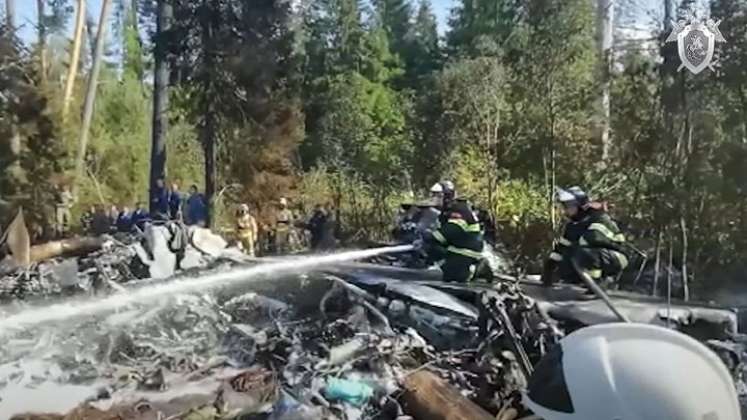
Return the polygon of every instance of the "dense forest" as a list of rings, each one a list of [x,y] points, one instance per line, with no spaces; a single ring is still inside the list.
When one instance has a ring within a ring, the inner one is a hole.
[[[64,182],[75,186],[78,211],[98,202],[129,206],[147,199],[151,174],[163,174],[185,186],[195,183],[208,194],[214,209],[213,225],[220,225],[233,205],[244,201],[264,218],[282,195],[308,210],[316,203],[334,203],[347,238],[384,238],[398,204],[424,193],[435,180],[453,179],[460,193],[494,214],[510,252],[528,268],[537,263],[549,247],[559,220],[552,203],[554,185],[581,185],[612,206],[612,212],[653,264],[674,266],[685,274],[696,293],[740,277],[747,247],[747,0],[649,0],[650,16],[633,0],[455,0],[447,28],[439,28],[430,0],[103,0],[100,16],[92,14],[85,0],[36,0],[38,22],[18,22],[14,0],[7,0],[0,36],[0,213],[3,223],[14,207],[24,206],[40,235],[52,218],[54,187]],[[719,21],[726,43],[717,44],[715,68],[696,75],[680,70],[676,44],[664,42],[674,22],[693,10]],[[34,26],[35,40],[19,39],[19,25]]]

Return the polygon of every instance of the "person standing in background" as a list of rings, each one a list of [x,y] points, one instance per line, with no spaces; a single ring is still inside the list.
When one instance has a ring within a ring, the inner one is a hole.
[[[319,249],[321,244],[326,220],[326,214],[322,204],[317,204],[311,217],[306,225],[306,229],[310,232],[311,239],[310,240],[311,249],[315,250]]]
[[[116,225],[120,212],[117,206],[116,205],[112,205],[109,210],[108,215],[111,227],[116,229]]]
[[[207,208],[203,194],[199,193],[197,185],[191,185],[189,192],[189,196],[186,201],[185,224],[190,225],[205,226],[207,218]]]
[[[81,216],[80,220],[82,229],[85,232],[91,232],[93,220],[96,213],[96,206],[90,206],[88,211],[84,212]]]
[[[95,235],[99,236],[111,233],[112,225],[109,214],[107,209],[105,209],[104,205],[101,204],[96,206],[94,212],[91,223],[90,232]]]
[[[55,205],[55,217],[56,221],[55,226],[55,234],[60,238],[64,237],[69,230],[71,222],[71,209],[74,202],[74,198],[67,185],[64,185],[57,191]]]
[[[250,214],[248,205],[242,203],[236,213],[236,230],[239,243],[243,251],[248,255],[254,257],[256,249],[256,245],[258,234],[258,229],[256,219]]]
[[[276,252],[280,254],[286,254],[290,252],[290,232],[293,222],[293,215],[288,206],[288,202],[286,198],[281,198],[279,203],[280,207],[276,217],[275,238]]]
[[[118,232],[125,233],[132,231],[132,216],[128,207],[124,206],[118,216],[116,222],[116,227]]]
[[[177,183],[173,183],[169,192],[169,215],[172,220],[182,220],[182,210],[183,198],[181,194]]]
[[[148,212],[143,202],[138,203],[135,211],[132,215],[130,223],[131,223],[131,226],[136,227],[141,230],[144,230],[145,224],[151,220]]]
[[[154,220],[167,220],[169,216],[169,192],[165,185],[165,182],[163,178],[159,178],[156,183],[154,192],[152,196],[151,207],[151,215]]]
[[[325,217],[323,225],[321,239],[319,245],[319,249],[326,251],[333,250],[337,244],[337,235],[338,225],[335,210],[332,204],[327,204],[325,210]]]

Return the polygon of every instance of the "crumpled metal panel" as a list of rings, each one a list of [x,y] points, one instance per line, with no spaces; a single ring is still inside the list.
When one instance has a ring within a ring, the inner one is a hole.
[[[388,292],[399,294],[419,303],[452,312],[456,312],[462,315],[473,319],[477,319],[479,315],[478,311],[473,306],[461,301],[450,295],[433,288],[410,282],[368,274],[357,273],[349,276],[349,281],[364,288],[369,287],[385,287]]]

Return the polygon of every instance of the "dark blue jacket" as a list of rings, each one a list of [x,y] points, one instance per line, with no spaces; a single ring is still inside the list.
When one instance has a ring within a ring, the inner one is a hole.
[[[182,203],[183,199],[181,194],[177,191],[173,191],[169,193],[169,207],[170,217],[173,219],[177,219],[180,211],[182,207]]]
[[[156,187],[152,200],[151,207],[151,211],[160,215],[167,217],[169,213],[169,192],[165,187],[163,188]]]
[[[115,223],[118,232],[128,232],[132,230],[132,214],[123,211],[119,213],[119,214]]]
[[[131,226],[136,226],[143,230],[146,221],[150,221],[150,216],[147,211],[138,209],[132,214],[131,219]]]
[[[191,225],[197,224],[200,222],[205,222],[207,219],[207,207],[204,196],[200,193],[190,195],[186,201],[185,222],[186,224]]]

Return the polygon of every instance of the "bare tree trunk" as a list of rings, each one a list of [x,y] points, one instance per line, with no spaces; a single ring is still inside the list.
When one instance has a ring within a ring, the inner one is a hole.
[[[5,0],[6,12],[6,26],[15,34],[16,24],[15,0]]]
[[[600,81],[598,126],[600,142],[602,149],[602,160],[601,164],[605,164],[609,159],[611,145],[610,142],[610,92],[612,61],[613,33],[614,5],[614,0],[597,0],[597,33],[599,53],[599,73]]]
[[[77,237],[69,239],[44,243],[30,247],[30,262],[38,262],[60,256],[69,256],[84,255],[99,250],[106,241],[103,237]]]
[[[205,165],[205,197],[208,208],[207,226],[210,227],[214,221],[214,202],[213,197],[215,193],[217,181],[216,170],[216,159],[217,161],[215,142],[216,144],[215,133],[216,127],[214,110],[212,104],[206,104],[205,109],[204,119],[201,136],[204,151]]]
[[[86,4],[86,0],[78,0],[74,33],[73,47],[71,54],[71,58],[68,71],[63,99],[63,116],[66,116],[69,110],[70,103],[72,99],[75,82],[78,70],[85,19],[86,11],[85,13]]]
[[[97,90],[98,76],[100,71],[106,33],[107,19],[112,0],[102,0],[101,12],[97,32],[95,53],[89,78],[83,113],[83,120],[79,140],[79,148],[76,160],[76,165],[73,185],[75,188],[77,179],[84,173],[85,158],[89,137],[89,131],[93,116],[94,106]]]
[[[673,250],[674,246],[673,235],[670,234],[669,241],[669,263],[667,277],[667,326],[669,326],[671,321],[671,305],[672,285],[673,263]]]
[[[686,222],[684,217],[680,217],[680,224],[682,236],[682,267],[683,297],[684,301],[688,301],[690,296],[689,290],[688,277],[687,263],[688,251],[688,238]]]
[[[658,234],[655,251],[655,258],[653,286],[652,292],[652,296],[658,296],[658,286],[661,264],[661,251],[663,238],[663,234],[661,229]]]
[[[550,198],[551,214],[552,230],[553,240],[557,227],[557,222],[556,207],[554,197],[557,184],[556,175],[556,152],[553,138],[551,139],[552,145],[551,143],[550,164],[551,194]]]
[[[214,221],[214,202],[213,198],[216,188],[216,162],[217,158],[216,141],[216,119],[214,103],[217,99],[210,97],[208,92],[203,100],[203,123],[201,129],[201,139],[204,151],[205,165],[205,195],[208,209],[207,226],[210,227]],[[212,51],[213,29],[210,22],[205,18],[203,21],[203,47],[205,50],[205,64],[208,69],[214,67],[214,59]],[[209,92],[212,85],[211,80],[205,80],[204,82]]]
[[[138,6],[139,0],[131,0],[130,9],[130,13],[132,13],[132,24],[134,28],[135,32],[140,39],[140,35],[139,28],[140,30],[138,19]],[[173,15],[173,7],[170,2],[166,2],[166,6],[171,9],[171,15]],[[160,7],[160,2],[159,5]]]
[[[90,11],[86,13],[85,23],[86,37],[88,41],[89,46],[88,47],[89,52],[91,61],[92,61],[95,54],[95,45],[96,41],[95,30],[95,24],[93,16]]]
[[[37,14],[38,18],[37,22],[38,28],[38,36],[40,67],[41,83],[43,84],[46,82],[48,65],[47,60],[46,32],[45,11],[45,4],[46,0],[37,0]]]
[[[155,59],[153,121],[150,180],[150,203],[154,202],[156,190],[156,180],[166,177],[166,139],[168,128],[168,103],[169,68],[167,58],[167,39],[165,35],[170,28],[173,15],[173,8],[168,0],[158,0],[157,32],[155,50],[154,54]]]

